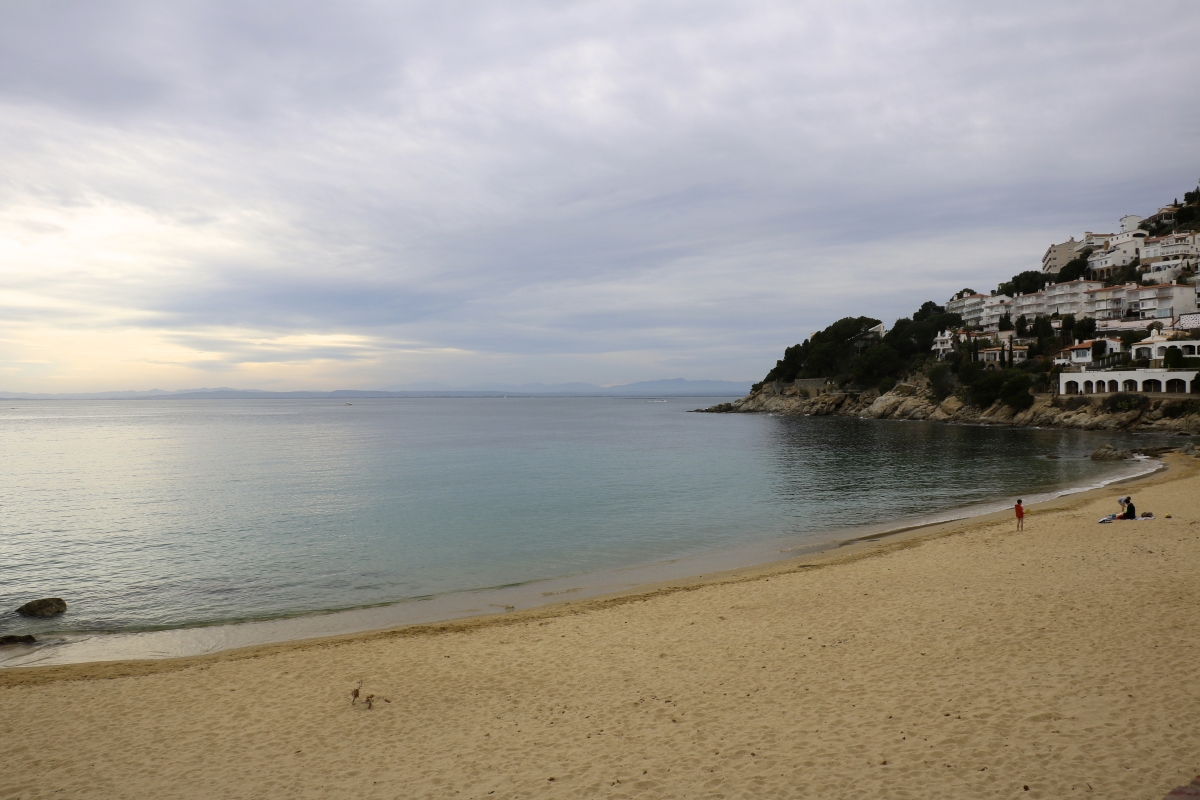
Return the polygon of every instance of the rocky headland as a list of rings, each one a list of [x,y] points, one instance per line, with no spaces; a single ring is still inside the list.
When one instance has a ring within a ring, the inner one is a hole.
[[[1031,407],[1017,411],[999,400],[986,408],[975,407],[952,395],[940,401],[931,396],[928,387],[903,382],[884,394],[874,391],[815,390],[790,383],[775,382],[764,384],[745,398],[697,410],[709,413],[770,413],[799,416],[840,415],[874,419],[921,420],[958,423],[1171,433],[1190,435],[1200,434],[1200,402],[1176,397],[1146,397],[1139,407],[1123,410],[1107,410],[1103,395],[1062,397],[1046,394],[1036,395]]]

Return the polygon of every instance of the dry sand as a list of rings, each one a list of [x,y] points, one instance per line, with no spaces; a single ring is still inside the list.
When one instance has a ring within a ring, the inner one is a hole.
[[[739,575],[511,615],[179,660],[13,670],[0,673],[0,798],[504,797],[1055,798],[1160,798],[1200,768],[1200,461],[1171,456],[1169,470],[1139,482],[1033,508],[1021,534],[1006,515],[947,525]],[[1129,491],[1158,521],[1096,525],[1097,518],[1114,510],[1117,491]],[[350,704],[349,691],[361,681],[375,708]]]

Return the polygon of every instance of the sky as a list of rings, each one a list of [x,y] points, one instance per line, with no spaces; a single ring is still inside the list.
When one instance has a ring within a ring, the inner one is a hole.
[[[0,391],[72,392],[216,386],[286,390],[580,381],[607,385],[665,378],[759,380],[791,344],[845,315],[894,320],[966,286],[983,290],[1039,263],[1047,245],[1087,231],[1112,231],[1124,213],[1147,214],[1194,187],[1200,177],[1200,3],[1182,2],[668,2],[308,2],[304,0],[133,2],[5,1],[0,18]]]

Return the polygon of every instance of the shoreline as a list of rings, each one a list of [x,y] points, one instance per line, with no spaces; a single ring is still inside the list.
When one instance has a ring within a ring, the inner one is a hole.
[[[443,625],[521,619],[524,614],[549,612],[576,613],[573,607],[656,594],[668,586],[700,586],[786,569],[800,560],[826,561],[873,546],[939,533],[943,530],[1007,517],[1011,509],[995,500],[929,514],[924,521],[868,524],[831,531],[811,543],[787,548],[787,537],[642,564],[526,582],[509,586],[455,592],[366,607],[200,626],[129,632],[68,634],[69,638],[33,646],[11,645],[0,665],[0,687],[6,673],[112,664],[131,664],[187,661],[267,648],[282,648],[388,634],[406,630],[441,630]],[[1165,475],[1170,469],[1163,460],[1141,459],[1147,469],[1080,487],[1067,487],[1034,494],[1026,505],[1030,512],[1059,508],[1062,501],[1089,498],[1115,485],[1135,485]]]
[[[707,576],[733,574],[839,550],[857,543],[881,541],[912,531],[955,522],[964,522],[1008,511],[1007,501],[991,500],[939,511],[906,521],[869,523],[803,536],[809,540],[797,545],[791,535],[639,564],[533,580],[510,585],[463,590],[355,608],[300,613],[292,615],[168,628],[108,632],[90,631],[55,634],[34,646],[12,645],[0,652],[0,672],[81,664],[201,657],[240,649],[368,634],[405,627],[435,624],[478,617],[503,616],[573,602],[636,593],[673,582],[700,580]],[[1151,475],[1166,468],[1163,462],[1142,458],[1147,468],[1134,474],[1027,495],[1029,508],[1058,498],[1082,494]]]
[[[1159,800],[1200,768],[1200,745],[1190,721],[1199,717],[1200,584],[1200,460],[1170,454],[1165,468],[1122,485],[1156,520],[1097,526],[1114,502],[1105,488],[1064,496],[1031,507],[1024,532],[1016,532],[1009,511],[934,525],[776,564],[509,614],[244,649],[194,658],[85,664],[0,672],[0,795],[25,798],[108,797],[460,797],[493,800],[556,795],[586,797],[888,797],[937,800],[990,796]]]
[[[953,395],[939,401],[926,394],[927,387],[901,383],[882,395],[875,390],[856,391],[842,390],[819,392],[811,397],[809,390],[790,384],[764,384],[744,398],[700,409],[694,409],[694,413],[774,413],[791,416],[843,416],[864,418],[1012,427],[1094,430],[1193,436],[1200,433],[1200,412],[1188,406],[1186,395],[1153,394],[1141,397],[1143,402],[1135,408],[1124,411],[1104,407],[1105,394],[1063,396],[1047,393],[1036,394],[1031,406],[1019,412],[998,400],[986,409],[968,405]]]

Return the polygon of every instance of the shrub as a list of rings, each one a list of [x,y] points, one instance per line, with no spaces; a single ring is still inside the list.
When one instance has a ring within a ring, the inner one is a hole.
[[[982,365],[978,362],[969,360],[965,360],[959,365],[958,376],[960,383],[967,385],[972,385],[983,376],[983,370]]]
[[[1149,404],[1149,399],[1143,395],[1131,393],[1117,393],[1108,396],[1102,403],[1102,410],[1111,413],[1124,413],[1129,411],[1145,409]]]
[[[1029,390],[1032,384],[1032,380],[1028,374],[1020,372],[1009,377],[1005,382],[1000,392],[1000,399],[1008,406],[1019,411],[1027,409],[1034,403],[1034,399]]]
[[[1052,403],[1054,407],[1070,411],[1073,411],[1077,409],[1090,404],[1090,399],[1086,396],[1072,395],[1070,396],[1061,396],[1055,397]]]
[[[953,377],[949,366],[942,363],[931,368],[928,372],[928,376],[930,383],[931,393],[934,399],[940,402],[950,395],[953,391],[954,387]]]
[[[1001,396],[1001,392],[1005,385],[1005,377],[1003,373],[990,370],[970,385],[969,403],[980,408],[986,408],[992,405]]]
[[[892,389],[896,383],[892,378],[888,377],[881,380],[878,387],[880,394],[886,393]]]
[[[1184,357],[1181,349],[1176,346],[1169,346],[1164,354],[1163,365],[1169,369],[1179,369],[1184,367]]]
[[[1171,418],[1177,418],[1193,414],[1200,413],[1200,400],[1188,399],[1190,400],[1174,401],[1163,404],[1162,409],[1164,416]]]

